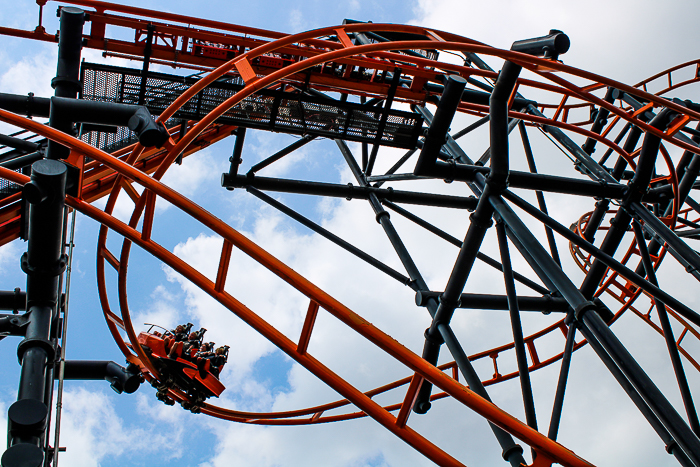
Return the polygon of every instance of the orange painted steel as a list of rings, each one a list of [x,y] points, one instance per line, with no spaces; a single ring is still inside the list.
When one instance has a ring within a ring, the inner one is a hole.
[[[567,449],[519,421],[437,369],[330,296],[248,239],[185,197],[131,166],[68,135],[0,109],[0,120],[16,125],[20,125],[60,143],[81,154],[97,160],[166,200],[210,228],[322,307],[346,325],[404,365],[422,376],[480,415],[528,444],[537,451],[566,466],[587,466],[591,465]],[[374,401],[341,378],[306,352],[301,355],[297,350],[297,345],[280,332],[226,292],[217,292],[213,283],[202,274],[151,239],[145,240],[139,231],[80,199],[67,197],[68,205],[125,237],[123,253],[127,253],[133,242],[170,266],[233,312],[279,348],[381,424],[439,465],[450,466],[463,465],[405,425],[397,424],[397,419]],[[157,379],[158,374],[139,345],[131,323],[128,309],[121,308],[126,331],[142,365]],[[125,297],[125,279],[126,261],[120,260],[120,296]],[[202,412],[217,415],[215,408],[205,405]]]

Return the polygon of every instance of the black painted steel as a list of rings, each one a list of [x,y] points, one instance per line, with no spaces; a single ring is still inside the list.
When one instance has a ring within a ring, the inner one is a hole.
[[[459,248],[461,248],[463,243],[458,239],[454,237],[403,208],[385,199],[382,204],[401,215]],[[514,278],[519,282],[533,290],[541,294],[546,295],[550,293],[549,289],[544,287],[521,274],[514,272]],[[496,260],[481,252],[477,252],[477,259],[497,270],[502,272],[502,265]]]
[[[37,97],[32,94],[28,95],[20,95],[4,93],[0,93],[0,108],[22,115],[34,117],[48,117],[50,110],[50,98]]]
[[[0,340],[8,336],[25,336],[27,326],[29,322],[29,313],[25,313],[21,315],[15,314],[0,314]]]
[[[537,173],[535,162],[525,125],[522,121],[519,121],[518,125],[529,168],[532,173]],[[551,228],[545,226],[545,230],[552,257],[557,264],[561,267],[561,262],[555,240]],[[547,214],[547,210],[545,200],[541,190],[535,190],[536,196],[540,210],[546,214]]]
[[[419,148],[415,148],[407,151],[389,170],[385,173],[383,177],[387,177],[393,175]],[[384,179],[381,179],[375,176],[376,177],[367,177],[367,180],[371,182],[373,179],[378,181],[374,186],[379,187],[384,183]],[[363,161],[364,159],[364,148],[363,150]]]
[[[471,222],[453,269],[441,298],[439,306],[428,334],[434,335],[438,324],[444,323],[449,324],[452,314],[464,287],[487,229],[492,225],[491,217],[494,209],[488,200],[492,193],[498,194],[506,187],[508,173],[508,143],[507,136],[508,114],[508,99],[514,87],[521,67],[506,61],[500,74],[491,97],[491,109],[490,113],[492,161],[490,173],[477,207],[470,217]],[[435,159],[430,159],[426,163],[435,163]],[[431,126],[435,125],[437,114]]]
[[[700,440],[693,432],[643,370],[602,320],[596,313],[584,312],[581,317],[579,326],[583,329],[589,329],[622,372],[627,378],[674,439],[689,458],[698,465],[700,465]]]
[[[295,220],[308,228],[331,241],[337,245],[385,273],[391,277],[406,285],[413,285],[409,278],[390,267],[339,237],[271,197],[251,186],[246,186],[247,191]]]
[[[25,333],[25,339],[18,345],[18,356],[22,365],[17,402],[13,403],[8,412],[8,450],[3,454],[2,467],[29,466],[15,455],[18,451],[27,452],[30,457],[43,461],[44,453],[42,449],[50,404],[50,391],[46,391],[47,381],[53,381],[53,363],[56,350],[53,342],[57,326],[59,287],[59,278],[65,267],[62,238],[66,178],[67,170],[63,163],[52,160],[43,160],[35,163],[32,168],[31,181],[25,185],[24,196],[30,202],[28,244],[27,251],[22,259],[22,266],[27,275],[27,286],[26,293],[29,318]],[[29,421],[26,414],[31,414]]]
[[[0,310],[12,310],[15,314],[19,311],[24,311],[26,308],[26,293],[21,291],[20,288],[16,288],[12,291],[0,291]]]
[[[657,311],[662,327],[664,338],[666,342],[672,364],[679,387],[689,423],[696,435],[700,436],[700,424],[678,349],[677,345],[664,303],[659,300],[654,300]],[[633,221],[632,225],[645,272],[650,283],[658,286],[656,275],[647,247],[641,225],[637,221]]]
[[[484,236],[492,221],[493,208],[489,202],[490,193],[498,193],[505,188],[508,174],[508,144],[507,139],[508,117],[508,99],[515,85],[521,66],[506,62],[492,93],[490,101],[490,114],[492,159],[491,170],[476,209],[470,217],[471,222],[444,292],[440,296],[439,304],[430,327],[426,330],[423,357],[427,361],[435,365],[438,359],[440,347],[444,340],[442,332],[445,328],[449,329],[449,324]],[[503,450],[503,457],[515,467],[523,463],[522,448],[515,444],[510,435],[492,426],[494,432]],[[420,413],[429,397],[431,390],[429,383],[424,382],[420,389],[413,409]],[[437,155],[434,149],[432,153],[426,153],[416,167],[416,173],[420,175],[422,170],[429,170],[436,163]],[[445,126],[445,132],[443,138],[450,139],[446,134],[449,123],[436,125],[438,118],[437,114],[430,124],[440,130]],[[481,386],[480,380],[474,371],[473,380],[467,379],[469,385],[475,384]],[[434,145],[439,148],[437,139]]]
[[[530,242],[524,242],[524,247],[532,251],[534,260],[538,261],[573,309],[575,318],[579,320],[579,325],[582,332],[587,331],[588,327],[596,327],[592,331],[609,355],[634,387],[666,429],[681,446],[688,456],[695,461],[696,454],[691,451],[700,446],[700,442],[632,357],[624,348],[597,313],[589,313],[596,310],[596,306],[585,298],[562,271],[554,264],[552,259],[536,241],[533,237]],[[524,225],[518,225],[521,221],[508,210],[500,198],[492,197],[491,202],[510,230],[525,240],[532,236]],[[530,207],[541,216],[547,217],[535,208]],[[600,358],[604,358],[603,354],[596,351]]]
[[[229,176],[236,176],[238,172],[239,167],[242,161],[242,157],[241,157],[246,134],[246,128],[240,126],[236,131],[236,137],[232,155],[229,159],[230,165]]]
[[[12,170],[16,170],[31,166],[35,162],[43,158],[45,154],[43,150],[32,153],[16,157],[6,161],[0,163],[0,166]]]
[[[616,380],[640,411],[665,444],[667,452],[675,456],[681,465],[685,467],[697,467],[677,444],[672,436],[664,426],[620,369],[607,353],[594,334],[584,327],[581,329],[581,333],[588,343]]]
[[[451,123],[461,99],[462,94],[466,85],[466,80],[458,75],[451,75],[446,78],[444,91],[440,98],[435,115],[433,118],[425,135],[423,146],[414,170],[414,174],[419,175],[426,175],[425,170],[433,166],[436,161],[441,148],[445,144],[448,131]]]
[[[590,131],[599,135],[607,123],[607,118],[609,115],[609,109],[602,107],[597,110],[594,121],[591,127]],[[582,147],[583,151],[590,155],[594,153],[597,140],[591,137],[588,137]],[[613,93],[614,89],[609,86],[603,99],[610,104],[614,101]]]
[[[511,50],[532,55],[541,56],[555,60],[557,59],[559,55],[567,52],[570,46],[570,41],[567,35],[561,31],[552,29],[548,35],[535,38],[516,41],[511,45]]]
[[[491,401],[491,399],[481,382],[479,377],[468,358],[461,345],[448,324],[444,323],[438,326],[438,331],[441,338],[448,347],[456,362],[470,389],[486,400]],[[520,467],[526,464],[523,457],[523,448],[519,445],[515,443],[511,435],[489,422],[491,428],[502,449],[502,457],[514,467]]]
[[[558,380],[550,422],[547,436],[552,440],[556,441],[560,424],[563,407],[565,393],[567,384],[571,361],[571,357],[574,349],[576,332],[576,322],[572,322],[569,326],[567,333],[566,341]]]
[[[644,222],[645,229],[649,230],[659,237],[668,247],[668,252],[681,264],[685,267],[686,271],[700,281],[700,257],[694,249],[690,247],[660,220],[650,212],[640,203],[633,203],[630,208],[636,216]]]
[[[252,187],[263,190],[301,194],[335,197],[350,199],[369,199],[373,195],[380,199],[401,203],[460,209],[472,210],[476,207],[477,201],[475,197],[464,197],[379,188],[365,184],[358,186],[350,184],[346,185],[318,182],[239,175],[232,177],[228,174],[222,174],[222,186],[227,188],[244,187]]]
[[[577,235],[567,228],[511,192],[506,191],[502,196],[526,212],[539,221],[551,227],[554,231],[602,262],[608,267],[664,303],[672,308],[682,316],[700,327],[700,315],[661,289],[655,286],[601,250]]]
[[[627,187],[615,181],[603,183],[597,181],[583,180],[571,177],[566,177],[544,174],[535,174],[527,172],[510,171],[508,175],[508,186],[515,188],[520,188],[589,197],[603,197],[621,200]],[[421,171],[419,174],[447,180],[471,182],[476,180],[478,174],[489,174],[489,168],[478,165],[454,164],[438,161],[434,165]]]
[[[566,312],[570,310],[568,303],[562,297],[554,297],[548,295],[541,297],[520,296],[516,297],[517,304],[519,311],[527,311],[547,313],[556,312]],[[472,293],[463,293],[460,296],[457,308],[468,309],[501,310],[509,310],[507,295],[480,294]],[[425,306],[430,298],[438,299],[442,292],[430,291],[417,291],[415,300],[417,306]]]
[[[381,224],[386,234],[405,268],[414,283],[413,290],[428,290],[427,285],[391,222],[389,215],[381,206],[376,196],[373,193],[370,197],[370,203],[375,212],[377,221]],[[522,456],[522,448],[515,444],[510,434],[495,426],[491,426],[504,452],[504,456],[514,467],[518,467],[525,462]],[[470,375],[467,381],[472,390],[486,392],[479,378],[456,339],[454,343],[447,344],[449,349],[455,355],[459,356],[458,367],[465,376]],[[357,162],[344,141],[335,140],[351,170],[359,183],[366,187],[365,178]],[[420,388],[413,409],[415,413],[426,413],[430,407],[430,393],[433,386],[425,383]],[[443,340],[440,334],[435,337],[430,336],[426,330],[426,341],[424,353],[431,352],[431,349],[442,344]],[[426,307],[433,318],[438,310],[438,300],[429,299]]]
[[[654,166],[661,142],[660,137],[647,133],[644,138],[634,177],[630,182],[623,203],[623,207],[631,207],[633,203],[638,203],[646,191],[654,171]],[[602,243],[600,249],[609,255],[613,255],[629,227],[632,216],[626,209],[619,209],[614,217]],[[591,265],[581,286],[582,293],[588,298],[592,297],[605,273],[607,266],[596,258]],[[650,122],[651,126],[663,130],[675,114],[664,109]]]
[[[524,339],[512,269],[505,228],[502,220],[498,219],[496,223],[496,229],[503,268],[503,272],[509,310],[514,340],[514,347],[520,380],[526,419],[527,424],[537,431],[537,421],[532,386],[529,373],[529,369],[525,347]]]
[[[72,7],[62,7],[60,13],[60,27],[58,53],[57,74],[52,80],[51,85],[55,90],[55,97],[75,99],[80,91],[80,61],[82,46],[82,31],[85,18],[85,13],[80,9]],[[71,150],[53,141],[49,141],[46,157],[50,159],[66,159]],[[73,136],[73,121],[50,114],[49,119],[50,126]]]
[[[2,134],[0,134],[0,145],[2,145],[16,149],[26,153],[35,151],[39,148],[39,144],[22,139]]]
[[[255,173],[280,159],[317,138],[316,136],[306,135],[301,138],[290,145],[262,161],[257,164],[253,165],[249,171],[249,173]],[[232,171],[228,172],[233,175]],[[245,127],[240,129],[245,130]]]
[[[371,175],[378,151],[381,144],[382,135],[386,126],[388,116],[392,106],[396,91],[400,81],[400,69],[395,68],[393,74],[393,75],[384,105],[377,130],[377,135],[373,147],[366,165],[364,167],[365,176]]]
[[[146,28],[147,34],[144,50],[143,59],[143,66],[141,72],[141,80],[138,97],[138,105],[143,105],[145,101],[147,83],[150,64],[150,59],[152,51],[154,27],[153,24],[149,23]]]
[[[69,380],[107,380],[114,391],[118,393],[125,393],[129,394],[135,392],[139,387],[142,381],[142,374],[138,366],[130,365],[125,368],[112,361],[94,361],[66,360],[64,363],[64,379]]]

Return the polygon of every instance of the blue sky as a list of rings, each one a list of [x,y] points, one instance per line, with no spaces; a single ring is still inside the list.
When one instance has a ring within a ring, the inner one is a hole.
[[[587,10],[560,2],[501,0],[492,3],[449,0],[324,2],[317,0],[302,3],[145,1],[132,5],[290,33],[341,23],[344,18],[384,22],[421,24],[457,33],[507,49],[517,39],[542,35],[552,28],[565,30],[572,39],[571,51],[563,57],[566,63],[633,83],[667,67],[697,57],[696,7],[690,2],[677,0],[660,7],[656,2],[592,2]],[[62,443],[69,450],[60,456],[62,465],[87,466],[147,465],[152,466],[399,466],[432,464],[369,419],[312,427],[261,427],[221,422],[158,403],[153,389],[145,385],[134,395],[115,395],[105,382],[67,382]],[[413,293],[268,208],[240,189],[230,193],[219,186],[219,175],[227,169],[233,142],[230,138],[191,157],[168,173],[163,180],[265,247],[417,353],[422,349],[422,332],[429,323],[426,311],[413,307]],[[337,399],[333,392],[160,262],[133,247],[130,263],[129,299],[135,323],[152,322],[170,326],[187,321],[209,328],[209,338],[232,347],[231,359],[221,378],[227,386],[221,405],[246,410],[294,409]],[[659,441],[588,349],[575,354],[561,442],[593,461],[613,465],[675,465]],[[95,253],[98,226],[91,220],[78,215],[67,347],[68,358],[124,361],[105,326],[96,290]],[[310,350],[364,391],[408,374],[404,370],[342,329],[334,319],[321,313]],[[494,465],[501,461],[499,451],[484,421],[449,401],[441,401],[424,417],[411,417],[417,429],[468,465]],[[291,335],[298,334],[307,302],[249,260],[234,252],[227,290]],[[400,265],[366,202],[322,201],[299,196],[274,196],[400,270]],[[55,46],[1,37],[0,57],[5,65],[0,72],[0,92],[51,94],[49,82],[55,73]],[[174,209],[160,204],[153,237],[179,256],[207,271],[216,267],[221,240]],[[352,181],[333,141],[323,140],[308,145],[278,165],[270,167],[263,175],[347,183]],[[444,287],[457,250],[432,239],[393,216],[433,291]],[[462,332],[470,354],[509,335],[507,316],[476,313],[455,318],[455,327]],[[16,339],[7,338],[0,344],[0,426],[4,426],[5,411],[16,397],[19,366],[16,360]],[[649,330],[630,319],[621,333],[664,388],[669,388],[667,362],[656,353],[644,354]],[[251,131],[245,144],[242,171],[295,140],[291,136]],[[0,249],[0,284],[3,290],[25,287],[18,260],[27,245],[17,241]],[[29,2],[17,6],[5,0],[0,12],[0,26],[34,28],[38,8]],[[457,237],[463,237],[469,222],[464,212],[417,210]],[[558,369],[558,365],[533,375],[545,427]],[[563,198],[551,200],[551,208],[567,225],[593,206],[591,201]],[[493,398],[522,419],[517,381],[491,388]],[[483,270],[467,284],[471,291],[499,291],[500,276]],[[428,182],[411,188],[464,195],[469,194],[465,187]],[[53,2],[44,9],[45,25],[50,32],[57,28]],[[680,289],[679,297],[697,308],[698,302],[691,286]],[[389,167],[400,151],[384,151],[378,169]],[[481,154],[484,141],[464,142],[465,150]],[[681,274],[671,265],[662,281],[674,281]],[[536,317],[524,324],[535,329],[551,318]],[[487,378],[493,368],[482,361],[476,367]],[[109,242],[113,252],[119,251],[120,242],[112,235]],[[101,60],[98,52],[85,51],[86,60]],[[131,206],[124,200],[117,212],[128,213]],[[112,307],[117,307],[112,274]],[[697,389],[697,371],[689,377]],[[567,245],[560,241],[560,251],[567,255]],[[567,259],[572,276],[579,274]],[[537,164],[547,168],[548,158]]]

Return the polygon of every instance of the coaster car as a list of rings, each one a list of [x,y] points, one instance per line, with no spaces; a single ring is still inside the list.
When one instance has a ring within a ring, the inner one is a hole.
[[[193,408],[197,408],[205,400],[210,397],[217,397],[224,391],[225,387],[213,373],[214,369],[205,362],[198,365],[194,360],[194,355],[183,355],[179,352],[172,353],[168,347],[172,346],[174,337],[172,333],[166,329],[156,325],[150,325],[149,330],[138,335],[138,341],[144,351],[150,358],[155,367],[161,374],[161,380],[157,386],[159,399],[169,405],[173,405],[174,401],[167,396],[168,389],[176,388],[190,395],[190,402],[182,405],[187,409],[196,412]]]

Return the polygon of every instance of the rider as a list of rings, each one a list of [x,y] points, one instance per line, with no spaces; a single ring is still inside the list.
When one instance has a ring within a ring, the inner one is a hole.
[[[183,325],[184,324],[177,325],[175,329],[171,330],[172,337],[168,336],[165,340],[165,347],[169,357],[175,359],[183,352],[183,345],[187,340],[189,332],[193,325],[192,323],[188,323]]]
[[[213,356],[209,357],[211,364],[211,372],[215,377],[219,376],[221,370],[227,361],[228,355],[229,346],[222,346],[217,348]]]
[[[196,332],[191,332],[188,337],[187,343],[184,345],[183,352],[183,357],[190,359],[193,354],[193,349],[198,351],[202,345],[203,334],[207,331],[206,328],[202,328]]]

